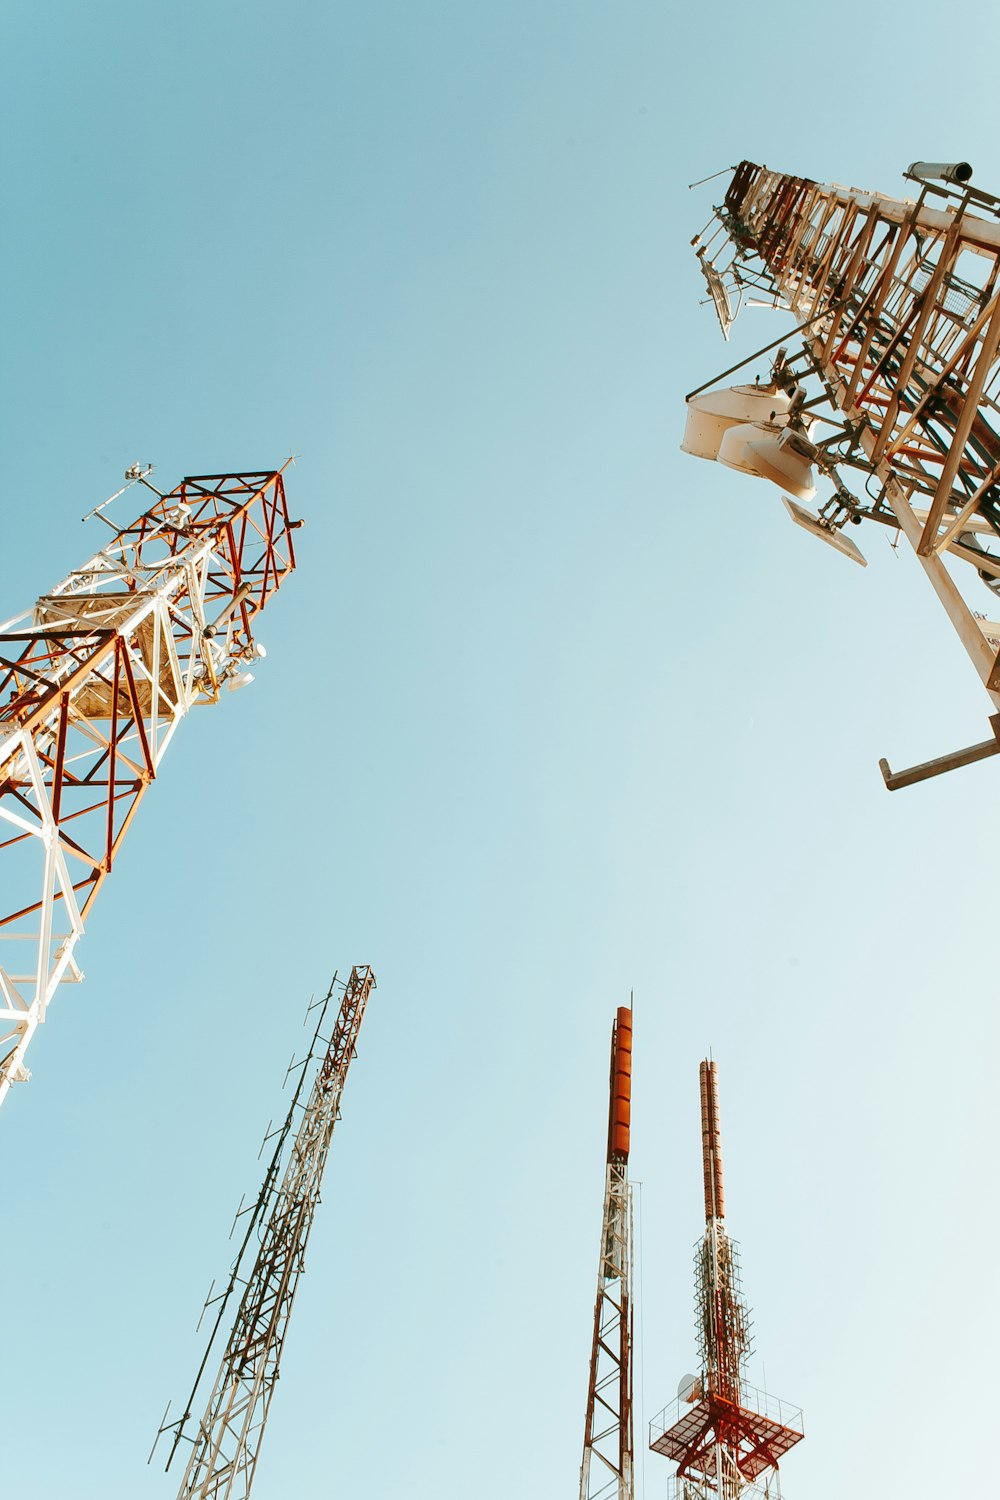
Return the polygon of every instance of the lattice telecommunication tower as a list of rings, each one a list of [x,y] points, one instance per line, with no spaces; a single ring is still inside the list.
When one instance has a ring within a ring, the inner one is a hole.
[[[969,163],[914,163],[906,172],[917,196],[903,199],[784,174],[744,161],[736,169],[709,228],[693,241],[726,337],[747,292],[793,314],[797,325],[777,351],[766,382],[690,393],[684,450],[776,484],[794,521],[857,563],[866,560],[846,530],[849,523],[876,522],[907,538],[983,683],[992,705],[989,739],[895,774],[882,759],[884,782],[891,790],[1000,753],[1000,623],[965,598],[964,583],[1000,594],[1000,199],[972,187]],[[831,492],[815,513],[804,507],[816,494],[817,473]],[[776,349],[778,339],[726,375]]]
[[[292,530],[302,523],[289,520],[282,472],[273,470],[186,478],[166,496],[153,489],[146,470],[136,466],[125,475],[158,495],[154,505],[23,614],[0,626],[0,850],[6,895],[0,903],[0,953],[14,953],[0,964],[0,1103],[13,1083],[29,1078],[24,1056],[60,982],[82,979],[75,951],[94,901],[108,875],[145,792],[156,777],[174,731],[193,705],[217,702],[222,687],[237,688],[252,680],[248,665],[266,653],[253,637],[257,616],[295,565]]]
[[[697,1328],[701,1373],[682,1377],[676,1400],[650,1422],[650,1448],[677,1463],[670,1490],[671,1500],[739,1500],[743,1497],[776,1500],[781,1494],[778,1461],[803,1437],[802,1411],[746,1384],[745,1367],[751,1348],[751,1319],[743,1296],[737,1247],[726,1231],[716,1063],[704,1060],[700,1065],[701,1112],[706,1230],[695,1252]]]
[[[177,1500],[247,1500],[251,1493],[267,1417],[277,1381],[292,1305],[304,1267],[306,1247],[320,1195],[322,1178],[350,1064],[375,978],[370,966],[355,966],[345,986],[335,977],[321,1006],[310,1050],[300,1067],[298,1083],[255,1204],[246,1211],[250,1216],[225,1292],[205,1305],[218,1304],[212,1332],[181,1419],[174,1423],[162,1422],[158,1436],[171,1431],[173,1436],[166,1463],[168,1470],[182,1442],[191,1444]],[[211,1391],[194,1435],[187,1431],[225,1310],[237,1286],[244,1288]],[[323,1036],[328,1010],[337,988],[344,990],[330,1037]],[[307,1095],[305,1086],[321,1044],[324,1048]]]
[[[632,1500],[634,1489],[632,1350],[633,1312],[632,1200],[628,1174],[632,1057],[632,1011],[621,1006],[612,1028],[609,1121],[604,1201],[580,1488],[580,1500]]]

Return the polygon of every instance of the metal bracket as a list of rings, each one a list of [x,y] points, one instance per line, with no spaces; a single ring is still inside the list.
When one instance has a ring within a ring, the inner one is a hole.
[[[993,729],[994,738],[915,766],[901,772],[893,773],[886,758],[880,758],[879,766],[888,791],[893,791],[1000,754],[1000,713],[991,715],[989,721]]]

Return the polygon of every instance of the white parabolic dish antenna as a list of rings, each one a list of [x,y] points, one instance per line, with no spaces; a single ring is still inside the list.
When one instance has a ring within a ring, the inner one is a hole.
[[[698,1377],[692,1374],[685,1374],[678,1383],[677,1395],[680,1400],[686,1402],[691,1402],[698,1399],[700,1395],[700,1381]]]

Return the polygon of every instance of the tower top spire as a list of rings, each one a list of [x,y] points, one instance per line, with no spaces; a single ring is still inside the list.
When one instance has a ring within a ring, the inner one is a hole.
[[[630,1007],[618,1007],[612,1033],[608,1157],[608,1162],[627,1163],[629,1153],[632,1058],[632,1011]]]
[[[715,1060],[707,1059],[699,1064],[705,1214],[707,1222],[725,1217],[725,1209],[717,1071]]]

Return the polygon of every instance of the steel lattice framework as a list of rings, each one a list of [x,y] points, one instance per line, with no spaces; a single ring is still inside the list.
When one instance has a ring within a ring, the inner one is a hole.
[[[801,512],[795,518],[832,539],[848,521],[874,520],[901,532],[913,548],[993,703],[992,739],[895,775],[881,762],[890,790],[1000,752],[1000,625],[967,602],[957,582],[971,567],[995,594],[1000,594],[1000,215],[1000,200],[968,185],[969,164],[914,164],[906,175],[917,185],[915,199],[901,199],[784,174],[744,161],[734,171],[711,233],[694,241],[723,329],[727,333],[748,289],[795,314],[802,345],[783,366],[783,378],[801,379],[811,390],[801,415],[819,416],[827,424],[812,457],[835,484],[835,494],[813,521]],[[861,477],[865,498],[851,493],[838,470],[853,468]]]
[[[630,1118],[632,1033],[632,1010],[620,1007],[612,1030],[608,1146],[597,1293],[595,1307],[579,1500],[632,1500],[634,1493],[633,1389],[632,1354],[633,1312],[632,1200],[628,1174]]]
[[[281,471],[188,477],[36,603],[33,610],[0,626],[0,858],[15,905],[0,906],[0,942],[19,956],[0,965],[0,1102],[13,1082],[26,1080],[25,1052],[60,982],[82,979],[75,951],[93,902],[111,870],[126,833],[182,718],[194,704],[217,702],[221,687],[247,681],[246,664],[264,652],[254,644],[254,620],[295,565],[290,522]]]
[[[175,1429],[167,1469],[183,1436],[229,1295],[238,1283],[245,1287],[178,1493],[178,1500],[244,1500],[250,1495],[268,1411],[275,1388],[292,1305],[304,1265],[306,1246],[320,1196],[321,1182],[349,1068],[375,977],[368,965],[352,968],[325,1052],[317,1070],[282,1173],[281,1168],[302,1088],[337,982],[335,977],[322,1007],[310,1055],[303,1065],[296,1091],[232,1273],[212,1335],[184,1413]],[[249,1248],[257,1235],[260,1244],[248,1270]]]
[[[706,1060],[700,1066],[703,1172],[706,1231],[695,1252],[697,1335],[701,1364],[700,1375],[682,1380],[677,1399],[650,1423],[650,1448],[677,1462],[671,1493],[675,1500],[735,1500],[780,1496],[779,1459],[803,1437],[801,1410],[747,1385],[744,1371],[751,1348],[751,1322],[742,1289],[737,1248],[726,1230],[716,1063]]]

